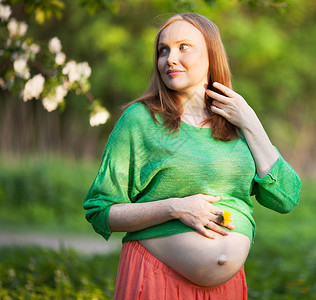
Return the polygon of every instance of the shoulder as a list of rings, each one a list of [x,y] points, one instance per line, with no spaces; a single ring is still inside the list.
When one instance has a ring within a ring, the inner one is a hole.
[[[110,136],[112,138],[125,138],[133,136],[141,136],[147,133],[151,132],[152,128],[158,126],[152,117],[147,107],[144,103],[140,102],[135,102],[126,108],[123,112],[121,116],[116,123]]]
[[[155,124],[155,122],[150,113],[147,107],[144,103],[140,102],[135,102],[126,108],[123,112],[120,118],[117,123],[122,125],[139,127],[143,128],[147,126],[151,126]]]
[[[150,115],[150,114],[145,104],[141,102],[136,102],[127,107],[123,112],[121,118],[125,119],[129,121],[136,121],[140,118],[142,118],[145,116]]]

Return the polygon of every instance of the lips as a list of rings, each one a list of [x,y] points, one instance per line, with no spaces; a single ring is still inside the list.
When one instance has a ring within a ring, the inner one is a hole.
[[[167,72],[167,74],[173,76],[171,75],[175,75],[185,72],[183,70],[173,69],[169,69]]]

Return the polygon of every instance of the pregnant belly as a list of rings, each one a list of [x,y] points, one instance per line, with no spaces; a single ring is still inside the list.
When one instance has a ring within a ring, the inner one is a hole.
[[[197,232],[186,232],[165,237],[150,239],[144,239],[139,241],[150,253],[162,262],[176,271],[184,277],[191,281],[195,284],[201,286],[210,287],[217,286],[224,283],[233,277],[240,269],[244,264],[250,249],[250,242],[249,238],[242,234],[234,232],[229,232],[228,236],[224,236],[214,233],[216,235],[215,239],[210,239],[203,236]]]

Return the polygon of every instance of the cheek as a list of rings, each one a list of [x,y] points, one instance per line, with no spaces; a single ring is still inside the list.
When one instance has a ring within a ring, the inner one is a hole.
[[[209,68],[209,60],[208,53],[203,52],[202,54],[201,52],[201,56],[200,60],[202,64],[206,69],[207,71]]]
[[[191,65],[195,70],[197,72],[200,74],[204,73],[203,74],[208,72],[209,66],[208,56],[205,55],[205,53],[198,53],[198,54],[191,58],[190,61]]]
[[[201,65],[205,65],[205,63],[208,63],[208,59],[206,59],[204,53],[199,52],[197,53],[192,53],[185,55],[182,59],[182,63],[188,65],[197,67]]]
[[[188,56],[184,59],[182,61],[183,65],[193,72],[195,73],[193,74],[198,74],[200,75],[208,72],[209,64],[208,59],[203,53],[199,53],[197,54]]]

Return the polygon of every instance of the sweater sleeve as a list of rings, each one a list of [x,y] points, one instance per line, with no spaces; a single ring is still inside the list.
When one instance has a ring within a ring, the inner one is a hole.
[[[276,211],[280,213],[287,213],[293,210],[298,204],[300,195],[301,187],[301,181],[299,177],[292,167],[288,164],[278,152],[279,156],[278,160],[277,160],[269,173],[265,177],[261,178],[256,174],[254,178],[254,183],[251,195],[255,195],[256,200],[262,205],[268,208]]]
[[[113,204],[122,203],[129,203],[133,202],[138,192],[137,185],[135,178],[135,156],[133,144],[136,145],[135,134],[137,135],[137,126],[132,122],[131,118],[123,114],[116,124],[108,139],[102,158],[101,165],[93,183],[83,201],[83,207],[86,211],[86,218],[92,225],[95,231],[103,236],[107,241],[111,235],[108,219],[110,209]]]

